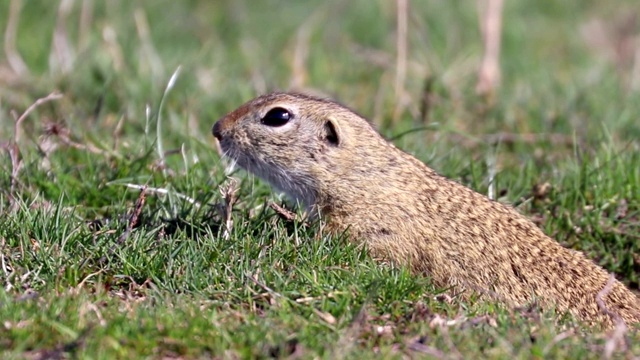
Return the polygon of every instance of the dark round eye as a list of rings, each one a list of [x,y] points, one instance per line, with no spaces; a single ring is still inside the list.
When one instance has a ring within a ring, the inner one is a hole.
[[[275,107],[267,112],[263,118],[261,119],[261,123],[268,126],[277,127],[281,126],[287,123],[293,116],[288,110],[279,107]]]

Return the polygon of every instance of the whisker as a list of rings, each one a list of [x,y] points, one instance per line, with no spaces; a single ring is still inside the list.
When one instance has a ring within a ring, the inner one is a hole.
[[[225,175],[229,176],[233,173],[236,168],[237,161],[233,158],[229,158],[229,163],[225,169]]]

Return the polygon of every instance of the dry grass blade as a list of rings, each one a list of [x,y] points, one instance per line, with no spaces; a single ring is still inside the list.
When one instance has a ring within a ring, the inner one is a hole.
[[[295,222],[297,217],[295,212],[290,211],[279,205],[273,202],[270,202],[269,205],[277,214],[281,219],[287,222]]]
[[[20,150],[18,146],[21,136],[21,132],[22,124],[24,121],[36,108],[45,103],[62,98],[63,94],[57,92],[53,92],[45,97],[38,99],[32,104],[17,118],[15,122],[14,137],[13,141],[10,141],[1,145],[2,148],[6,149],[10,156],[12,169],[11,168],[10,189],[9,197],[11,205],[11,208],[15,210],[17,205],[15,201],[15,195],[17,181],[20,170],[22,166],[22,162],[20,159]]]
[[[283,295],[277,292],[265,284],[264,284],[251,274],[247,273],[246,275],[248,279],[249,279],[255,284],[270,294],[271,296],[279,298],[285,298]]]
[[[576,330],[572,329],[567,331],[562,332],[554,337],[550,343],[544,348],[543,353],[545,355],[550,352],[551,349],[557,344],[564,340],[572,337],[575,336],[575,331]]]
[[[127,183],[118,185],[123,185],[131,189],[141,190],[145,190],[147,193],[161,195],[168,195],[170,194],[175,196],[178,198],[188,202],[198,208],[202,207],[202,204],[190,197],[180,193],[172,192],[170,190],[163,188],[157,188],[149,187],[146,185],[142,185]],[[115,183],[107,183],[107,185],[111,185]]]
[[[318,21],[319,17],[317,13],[313,15],[301,25],[296,34],[294,53],[292,59],[291,70],[292,76],[290,82],[290,89],[302,89],[304,88],[308,78],[307,61],[309,54],[309,44],[313,29]]]
[[[230,178],[227,182],[219,187],[219,190],[223,198],[223,203],[217,203],[217,209],[221,216],[224,223],[224,231],[223,235],[225,239],[229,239],[233,226],[233,221],[232,214],[233,206],[236,202],[238,198],[237,194],[239,190],[238,181],[234,178]]]
[[[74,0],[62,0],[60,2],[56,24],[53,34],[52,48],[50,58],[55,62],[59,69],[63,74],[67,74],[73,69],[73,65],[75,58],[74,50],[69,39],[70,38],[66,27],[69,15],[73,9]]]
[[[623,86],[625,91],[632,92],[640,89],[640,36],[638,24],[639,14],[637,10],[626,9],[622,6],[613,16],[603,17],[596,17],[586,22],[581,26],[580,31],[587,46],[592,50],[593,54],[605,59],[614,66]]]
[[[52,349],[44,349],[25,352],[25,356],[27,359],[40,360],[50,360],[65,359],[84,346],[89,335],[92,335],[95,324],[90,323],[82,331],[75,340],[62,344],[57,345]]]
[[[509,145],[514,144],[534,144],[547,142],[554,145],[573,147],[577,142],[580,146],[581,140],[572,136],[563,134],[555,133],[543,134],[545,133],[515,133],[499,132],[501,133],[488,134],[477,137],[470,137],[457,134],[451,134],[451,139],[463,146],[467,147],[471,147],[488,144],[492,145],[501,144],[505,144]]]
[[[449,355],[454,358],[457,359],[464,359],[464,357],[459,351],[456,347],[449,333],[448,327],[444,326],[441,326],[440,329],[441,333],[450,352]]]
[[[51,101],[61,99],[64,95],[56,91],[55,91],[42,98],[37,99],[34,103],[27,108],[23,114],[18,117],[16,121],[14,133],[14,142],[19,143],[21,135],[21,126],[23,122],[27,117],[30,114],[38,107],[43,104]]]
[[[145,55],[140,57],[140,68],[143,68],[143,61],[147,62],[151,71],[152,76],[156,79],[161,77],[164,72],[164,69],[162,61],[152,42],[151,33],[146,13],[142,8],[137,8],[134,12],[134,17],[136,28],[141,45],[141,49],[144,54]]]
[[[8,153],[11,161],[11,170],[10,187],[10,191],[8,195],[10,200],[12,209],[16,210],[15,196],[14,196],[16,189],[16,185],[18,181],[18,177],[20,170],[22,166],[22,162],[20,159],[20,152],[19,148],[15,142],[8,142],[0,145],[0,147],[5,149]]]
[[[620,315],[615,312],[608,309],[603,299],[607,295],[609,294],[612,289],[615,282],[615,276],[611,274],[605,286],[596,296],[596,302],[599,308],[599,310],[611,318],[614,324],[614,329],[608,334],[603,353],[603,359],[610,359],[615,351],[624,351],[628,348],[625,337],[628,331],[628,329],[625,323],[620,316]]]
[[[446,354],[443,352],[435,348],[425,345],[418,341],[413,341],[415,342],[411,342],[408,346],[409,349],[415,352],[421,353],[435,358],[442,359],[447,358]]]
[[[396,13],[397,19],[396,42],[396,67],[395,90],[395,101],[396,105],[393,117],[394,122],[398,121],[405,107],[405,83],[407,70],[408,20],[409,4],[407,0],[396,0]]]
[[[5,33],[4,36],[4,49],[7,60],[12,70],[19,76],[24,76],[29,74],[29,69],[19,53],[16,46],[16,37],[20,12],[22,7],[22,0],[11,0]]]
[[[78,36],[78,44],[79,52],[86,48],[89,40],[90,28],[93,18],[94,0],[82,0],[82,3],[79,21]]]
[[[125,242],[132,230],[134,228],[139,225],[140,220],[140,216],[143,208],[146,201],[146,186],[141,191],[137,200],[136,201],[135,206],[130,215],[128,219],[127,226],[124,233],[118,238],[116,244],[122,244]]]
[[[623,322],[620,316],[616,313],[608,309],[604,302],[603,298],[610,293],[612,289],[615,282],[615,275],[611,274],[605,286],[602,290],[597,293],[596,298],[596,302],[601,312],[602,312],[608,316],[616,323]]]
[[[85,144],[79,143],[71,139],[70,132],[64,125],[57,123],[47,123],[44,127],[44,131],[46,135],[56,137],[63,145],[80,150],[107,157],[110,153],[99,148],[93,144],[89,142]]]
[[[499,63],[501,36],[503,0],[481,0],[477,2],[483,39],[484,53],[483,58],[478,73],[478,81],[476,87],[476,93],[483,95],[488,95],[494,93],[500,81],[500,61]]]
[[[134,208],[129,215],[127,220],[127,224],[125,230],[118,238],[115,244],[114,244],[109,248],[107,254],[112,255],[115,251],[116,247],[125,243],[134,228],[139,225],[140,221],[140,216],[146,200],[146,187],[142,187],[140,194],[135,204]],[[106,256],[101,257],[99,262],[101,263],[107,260]]]
[[[354,318],[349,326],[340,337],[335,344],[335,346],[331,349],[329,358],[345,358],[347,354],[351,353],[356,344],[357,339],[364,330],[366,324],[369,317],[367,313],[367,308],[364,304],[360,310]]]
[[[4,237],[0,239],[0,248],[3,252],[0,255],[0,269],[1,269],[5,279],[3,285],[5,291],[10,291],[13,286],[9,281],[14,273],[14,269],[11,265],[11,259],[4,255],[4,251],[6,245],[6,241]]]
[[[112,133],[113,143],[112,151],[116,151],[117,150],[120,143],[121,136],[123,132],[123,126],[125,122],[126,118],[126,117],[122,115],[119,119]]]

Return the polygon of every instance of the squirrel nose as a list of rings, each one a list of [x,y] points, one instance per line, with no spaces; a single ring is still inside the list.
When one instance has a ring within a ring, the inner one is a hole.
[[[222,135],[221,133],[222,127],[219,120],[214,125],[212,129],[212,133],[215,138],[219,140],[222,140]]]

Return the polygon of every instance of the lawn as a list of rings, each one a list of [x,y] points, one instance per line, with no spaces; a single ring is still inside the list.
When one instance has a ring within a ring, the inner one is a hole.
[[[637,293],[640,289],[640,27],[636,1],[507,1],[504,9],[501,86],[491,96],[477,96],[475,87],[482,50],[476,1],[412,1],[408,19],[406,76],[397,81],[396,2],[367,0],[90,1],[10,0],[0,4],[0,206],[0,359],[214,358],[581,358],[640,357],[640,335],[634,331],[600,332],[583,328],[574,320],[536,307],[512,309],[487,301],[461,300],[452,290],[433,287],[428,277],[412,275],[407,269],[377,263],[345,237],[322,236],[319,224],[284,218],[272,205],[293,206],[260,180],[241,171],[225,174],[226,164],[217,153],[211,129],[217,119],[253,97],[273,90],[295,89],[334,98],[369,118],[387,138],[444,174],[480,192],[513,205],[566,247],[583,251]]]

